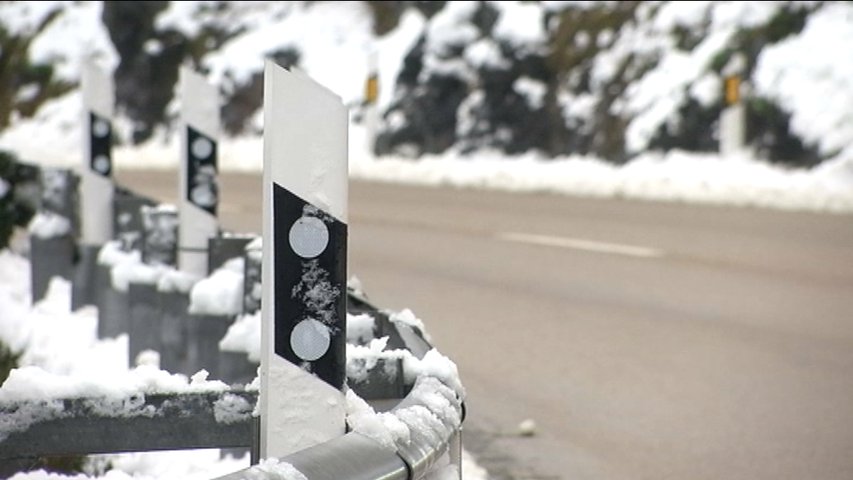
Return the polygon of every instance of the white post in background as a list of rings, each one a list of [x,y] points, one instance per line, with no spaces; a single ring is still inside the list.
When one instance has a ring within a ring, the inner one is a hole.
[[[112,120],[115,96],[112,76],[99,67],[92,58],[83,61],[81,84],[84,104],[83,115],[83,135],[84,155],[81,173],[81,195],[80,199],[81,243],[85,246],[101,246],[112,239],[113,200],[114,188],[112,177],[112,157],[111,153],[112,137]]]
[[[219,193],[218,184],[217,140],[220,128],[219,91],[202,76],[186,66],[180,68],[180,91],[182,106],[181,125],[181,162],[179,179],[180,183],[178,250],[178,267],[182,271],[200,276],[206,276],[208,265],[208,240],[218,234],[217,210]]]
[[[260,414],[260,458],[281,457],[345,434],[345,398],[342,391],[345,379],[346,305],[346,257],[348,180],[347,145],[348,113],[340,98],[299,72],[289,72],[267,59],[264,82],[264,202],[263,206],[262,331]]]
[[[741,53],[735,53],[722,72],[724,76],[724,98],[725,106],[721,114],[720,123],[720,155],[727,156],[742,152],[746,144],[746,112],[744,103],[742,99],[742,77],[746,67],[746,57]]]
[[[376,50],[371,50],[368,55],[368,76],[365,87],[365,100],[364,111],[368,145],[370,155],[375,154],[376,138],[378,129],[379,117],[378,99],[379,93],[378,54]]]

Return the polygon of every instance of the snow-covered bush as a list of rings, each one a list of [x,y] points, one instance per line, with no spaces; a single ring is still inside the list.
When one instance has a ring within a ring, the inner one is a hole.
[[[798,166],[810,166],[846,153],[853,131],[845,116],[851,107],[849,62],[838,61],[853,47],[853,5],[843,2],[598,2],[242,2],[218,2],[7,2],[0,5],[1,55],[14,52],[15,62],[1,63],[0,84],[9,111],[0,111],[0,145],[15,118],[72,127],[70,118],[59,119],[60,106],[79,101],[68,89],[79,81],[79,61],[82,45],[115,71],[118,143],[168,142],[173,135],[179,104],[174,95],[179,64],[188,63],[209,76],[222,89],[222,123],[227,134],[259,137],[262,131],[263,60],[269,57],[286,66],[297,66],[341,96],[361,122],[370,58],[376,58],[379,80],[377,154],[418,159],[426,154],[496,152],[507,154],[537,153],[545,157],[588,155],[621,164],[649,151],[718,151],[719,116],[723,106],[724,69],[735,54],[745,56],[743,91],[748,117],[747,140],[755,157]],[[17,140],[32,138],[20,131]]]

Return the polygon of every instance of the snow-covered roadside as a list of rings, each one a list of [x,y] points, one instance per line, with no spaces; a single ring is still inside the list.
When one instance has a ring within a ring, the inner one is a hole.
[[[355,124],[350,126],[350,178],[364,180],[426,186],[446,186],[514,192],[541,192],[596,198],[619,198],[832,213],[853,213],[853,157],[830,160],[810,169],[788,169],[753,158],[746,152],[739,156],[723,157],[717,154],[674,151],[666,153],[646,152],[621,167],[593,157],[575,156],[548,160],[534,153],[509,158],[502,154],[482,152],[469,157],[451,153],[424,157],[418,160],[388,157],[375,157],[368,154],[366,130]],[[138,148],[120,148],[115,155],[119,169],[176,168],[177,145],[150,143]],[[225,171],[261,172],[263,140],[246,137],[238,139],[224,139],[222,149],[221,169]]]
[[[596,60],[595,76],[599,82],[614,72],[613,65],[629,54],[651,50],[660,52],[661,62],[631,88],[625,106],[636,113],[631,125],[632,151],[642,152],[623,167],[599,158],[574,156],[546,160],[533,154],[512,158],[483,151],[469,157],[452,152],[420,159],[374,158],[368,154],[365,126],[355,123],[351,127],[350,176],[377,181],[603,197],[614,197],[825,212],[853,212],[853,122],[848,122],[851,105],[851,62],[838,62],[853,43],[853,7],[838,1],[820,6],[800,32],[769,47],[758,57],[752,88],[755,93],[777,100],[792,116],[791,129],[831,159],[814,168],[790,170],[758,160],[748,153],[725,159],[714,153],[644,152],[648,134],[670,119],[687,94],[682,89],[689,84],[689,94],[707,103],[720,95],[718,81],[707,72],[708,59],[738,28],[762,24],[787,2],[665,2],[653,18],[613,41]],[[358,2],[302,3],[234,2],[232,19],[247,30],[204,59],[212,82],[227,88],[226,78],[244,79],[261,70],[264,52],[295,46],[303,55],[301,66],[309,75],[338,94],[348,106],[360,103],[370,52],[379,52],[380,110],[392,101],[393,85],[405,55],[426,27],[437,36],[440,25],[431,26],[422,15],[409,10],[395,30],[380,38],[372,35],[369,10]],[[15,2],[2,6],[10,32],[30,30],[56,4],[66,5],[64,16],[36,40],[30,52],[33,61],[53,60],[62,79],[78,81],[82,47],[98,54],[105,68],[114,69],[119,59],[100,20],[100,3]],[[80,124],[81,94],[74,90],[42,107],[31,119],[18,119],[0,133],[0,148],[11,150],[28,162],[76,168],[82,156]],[[177,135],[164,127],[147,144],[117,147],[114,157],[116,169],[176,168],[179,148]],[[262,115],[258,111],[252,134],[222,140],[220,169],[259,172],[262,165]],[[224,22],[198,13],[194,2],[173,2],[157,22],[191,34],[205,22]],[[502,28],[515,33],[536,23],[520,11],[538,18],[540,6],[501,1]],[[690,55],[675,47],[668,34],[676,26],[693,28],[709,20],[709,38]],[[115,129],[126,137],[130,121],[116,117]],[[168,110],[177,111],[177,98]]]
[[[0,254],[0,340],[23,354],[19,361],[22,367],[14,371],[0,389],[0,400],[11,401],[33,398],[45,400],[73,396],[125,396],[130,392],[181,391],[220,391],[227,386],[215,380],[208,380],[204,371],[191,377],[165,372],[152,365],[127,366],[127,335],[112,339],[98,340],[96,334],[96,309],[89,307],[70,312],[70,283],[58,278],[53,279],[45,299],[29,307],[29,262],[24,258],[5,249]],[[88,475],[64,476],[37,471],[13,476],[15,480],[72,478],[79,479],[101,478],[108,479],[208,479],[248,467],[248,456],[240,458],[220,457],[219,450],[195,450],[176,452],[154,452],[91,456]],[[448,359],[433,351],[422,361],[407,357],[407,364],[413,372],[443,378],[446,383],[461,391],[455,367]],[[358,425],[369,435],[381,435],[383,427],[376,414],[354,407],[362,405],[351,393],[352,413],[358,413]],[[467,479],[487,478],[484,470],[465,454],[463,468]],[[0,422],[6,432],[7,423],[21,421],[25,426],[27,418],[9,418]],[[435,472],[442,475],[453,469],[448,467]],[[356,330],[363,325],[353,322]],[[406,436],[398,428],[396,434]]]
[[[11,400],[26,398],[55,398],[59,396],[97,393],[103,395],[120,395],[132,390],[174,390],[225,386],[219,382],[208,382],[198,376],[195,382],[181,375],[172,375],[147,364],[131,370],[127,365],[127,336],[97,340],[97,311],[92,306],[70,312],[70,283],[58,278],[53,279],[44,299],[30,307],[29,276],[29,261],[7,250],[0,253],[0,340],[16,352],[23,352],[19,362],[22,368],[14,370],[0,392],[0,399]],[[63,476],[38,471],[14,475],[15,480],[72,478],[143,479],[209,479],[248,466],[248,458],[220,458],[219,450],[193,450],[195,451],[143,453],[92,456],[91,475]],[[96,471],[108,464],[112,468],[100,476]]]

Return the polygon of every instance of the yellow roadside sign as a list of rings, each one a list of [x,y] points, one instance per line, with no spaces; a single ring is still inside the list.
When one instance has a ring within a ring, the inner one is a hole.
[[[724,83],[724,91],[725,101],[727,105],[732,105],[740,101],[740,87],[741,81],[740,76],[736,75],[726,76]]]
[[[365,88],[365,103],[370,104],[375,103],[378,97],[378,76],[375,74],[373,74],[368,77]]]

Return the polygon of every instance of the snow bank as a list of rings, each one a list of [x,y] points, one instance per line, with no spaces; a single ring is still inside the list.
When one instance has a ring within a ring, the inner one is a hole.
[[[219,423],[229,424],[237,422],[243,421],[254,412],[255,405],[241,396],[229,393],[226,393],[218,400],[214,402],[214,414],[215,420]]]
[[[70,308],[71,288],[70,283],[59,277],[54,277],[50,282],[44,298],[31,307],[28,293],[22,296],[21,291],[25,288],[29,290],[28,273],[8,278],[21,283],[8,289],[1,283],[0,296],[0,342],[5,343],[15,352],[21,353],[19,365],[37,365],[53,372],[65,374],[104,372],[114,372],[125,369],[124,364],[115,364],[116,355],[127,354],[127,335],[101,342],[95,341],[97,326],[96,309],[87,306],[71,313]],[[0,272],[14,271],[22,265],[20,258],[8,255],[0,255]]]
[[[425,186],[447,186],[517,192],[544,192],[598,198],[623,198],[716,205],[728,205],[835,213],[853,213],[853,158],[832,160],[811,169],[785,169],[745,156],[722,157],[718,155],[672,151],[664,154],[653,152],[643,154],[621,167],[590,157],[577,156],[549,161],[530,154],[510,159],[498,154],[472,157],[434,156],[418,161],[390,158],[354,160],[350,164],[350,177],[375,181]]]
[[[401,360],[411,356],[411,353],[405,350],[386,350],[388,338],[383,336],[383,338],[370,340],[366,345],[356,345],[349,343],[346,346],[346,356],[347,360],[346,369],[346,377],[350,380],[361,382],[367,380],[369,373],[375,369],[380,360],[384,361],[386,366],[390,369],[395,362],[391,361]],[[389,379],[391,373],[389,370]]]
[[[122,374],[114,375],[62,375],[49,372],[37,366],[28,366],[13,369],[0,389],[0,403],[23,402],[21,407],[5,412],[0,418],[0,440],[14,432],[26,430],[33,423],[62,417],[64,413],[64,399],[86,398],[91,408],[103,415],[114,416],[153,416],[156,412],[153,406],[145,404],[145,394],[160,393],[219,392],[227,390],[228,386],[222,382],[206,380],[207,372],[201,371],[188,380],[185,375],[171,374],[155,367],[141,366]],[[219,407],[223,421],[230,420],[235,414],[233,402]]]
[[[376,327],[375,319],[367,313],[358,315],[347,315],[347,342],[351,344],[365,344],[374,338],[374,331]]]
[[[402,449],[409,451],[420,448],[428,451],[448,441],[461,426],[461,401],[454,391],[436,378],[426,376],[419,378],[404,402],[405,406],[386,412],[378,413],[362,399],[351,391],[347,391],[347,422],[351,430],[374,440],[381,446],[391,451]],[[436,480],[459,478],[458,467],[449,463],[449,458],[446,452],[433,465],[425,478]]]
[[[373,439],[383,447],[393,451],[401,448],[410,449],[414,441],[416,447],[429,448],[439,446],[452,437],[461,425],[460,402],[455,392],[436,378],[425,376],[419,379],[406,399],[404,407],[395,409],[390,412],[377,413],[365,402],[351,391],[347,392],[347,421],[351,430]],[[439,465],[430,475],[444,475],[448,471]]]
[[[853,123],[850,112],[853,107],[853,62],[847,60],[853,48],[853,4],[833,1],[810,16],[802,32],[764,49],[759,57],[754,77],[757,90],[780,104],[782,108],[791,113],[790,129],[810,144],[817,145],[822,154],[831,156],[842,152],[842,158],[853,159]]]
[[[140,250],[125,251],[121,249],[121,241],[111,241],[104,244],[99,251],[97,260],[98,264],[110,267],[111,284],[114,289],[121,292],[127,292],[129,287],[130,283],[137,283],[155,285],[160,292],[174,292],[189,293],[202,278],[186,272],[180,271],[173,267],[165,265],[150,265],[143,263]]]
[[[407,350],[398,349],[386,350],[388,338],[384,337],[372,340],[367,346],[347,344],[347,377],[357,381],[366,379],[369,371],[373,369],[380,360],[384,360],[388,365],[397,360],[403,360],[404,380],[407,385],[414,385],[421,377],[433,377],[440,380],[455,392],[461,398],[465,398],[465,391],[460,379],[457,366],[454,362],[440,353],[434,348],[427,352],[422,359],[418,359]]]
[[[376,441],[383,447],[391,451],[396,451],[396,445],[408,443],[411,437],[409,429],[397,416],[390,412],[377,413],[368,403],[350,389],[346,392],[347,420],[350,429]]]
[[[261,332],[261,312],[258,311],[252,314],[238,316],[229,328],[225,335],[219,343],[219,348],[223,351],[246,353],[250,361],[255,362],[260,362]]]
[[[291,464],[273,458],[261,459],[258,464],[253,466],[244,472],[244,480],[268,480],[272,479],[279,480],[309,480]]]
[[[38,366],[27,366],[13,369],[0,390],[0,402],[16,402],[34,399],[45,400],[92,397],[120,400],[141,394],[164,393],[190,393],[224,391],[230,388],[225,383],[218,381],[207,381],[207,372],[202,370],[191,378],[181,374],[173,374],[145,364],[118,375],[63,375],[50,372]]]
[[[58,399],[88,397],[101,399],[97,405],[100,410],[114,414],[138,414],[141,407],[140,395],[162,392],[206,392],[227,390],[228,386],[220,381],[207,381],[207,372],[201,371],[189,378],[184,375],[170,373],[150,365],[142,365],[132,369],[127,368],[128,347],[126,334],[114,339],[97,340],[97,310],[93,307],[85,307],[72,312],[70,308],[71,284],[58,276],[52,279],[44,298],[31,308],[25,291],[29,290],[29,261],[3,250],[0,254],[0,327],[0,341],[10,346],[13,351],[20,352],[19,367],[12,370],[0,389],[0,403],[16,402],[38,399],[40,406],[30,409],[24,408],[0,415],[0,431],[6,433],[24,428],[33,422],[62,415],[64,407]]]
[[[245,263],[243,258],[235,258],[228,261],[220,268],[215,271],[208,277],[197,282],[190,291],[189,313],[203,315],[236,315],[242,312],[244,283],[244,267]]]
[[[411,327],[417,328],[427,339],[429,342],[429,335],[428,335],[423,321],[416,316],[410,309],[404,309],[400,311],[389,311],[389,320],[392,322],[398,322]]]
[[[29,223],[28,228],[30,235],[40,238],[45,239],[60,237],[71,234],[71,222],[65,217],[52,212],[43,211],[36,214]]]
[[[26,347],[29,337],[29,329],[25,324],[31,300],[30,283],[30,265],[26,258],[3,249],[0,253],[0,342],[4,343],[12,352],[22,352]]]

